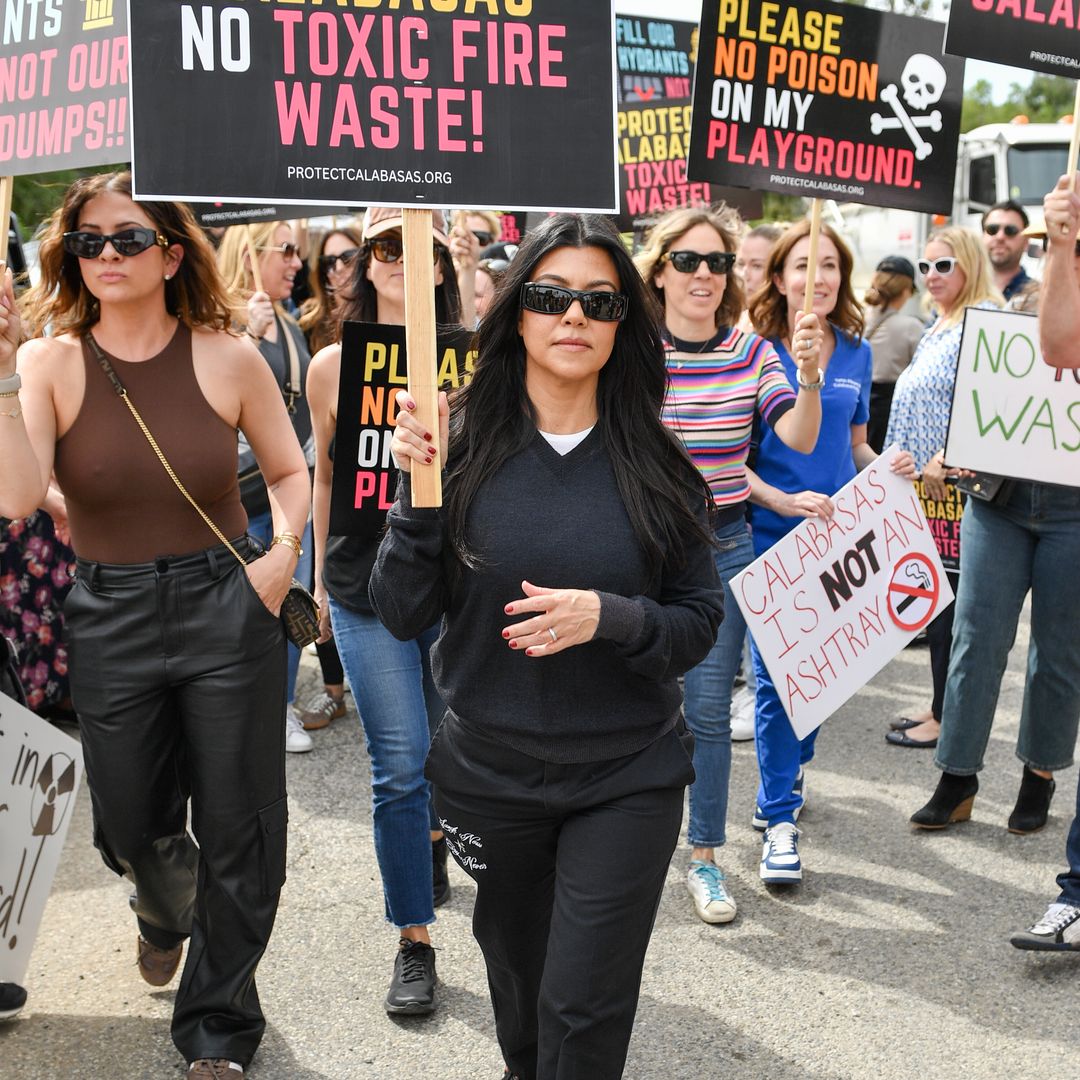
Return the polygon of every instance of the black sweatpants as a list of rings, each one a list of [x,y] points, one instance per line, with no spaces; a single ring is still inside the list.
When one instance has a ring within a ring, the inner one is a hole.
[[[255,969],[268,943],[285,874],[287,808],[284,777],[285,641],[281,622],[265,608],[235,557],[221,545],[196,554],[125,567],[78,560],[77,581],[66,602],[73,700],[79,718],[98,849],[109,867],[134,883],[139,929],[150,942],[166,949],[190,935],[186,963],[174,1004],[173,1040],[185,1058],[228,1058],[246,1066],[257,1048],[265,1026],[254,981]],[[186,829],[188,794],[197,849]]]
[[[478,885],[472,928],[485,958],[499,1044],[508,1067],[523,1080],[617,1080],[622,1074],[636,1011],[644,959],[669,863],[679,836],[685,787],[693,781],[692,737],[682,724],[636,754],[608,761],[569,765],[551,764],[517,752],[448,714],[433,740],[425,773],[434,785],[434,800],[451,853]]]

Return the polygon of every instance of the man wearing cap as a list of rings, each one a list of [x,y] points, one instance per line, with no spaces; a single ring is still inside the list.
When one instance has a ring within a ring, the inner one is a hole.
[[[1027,247],[1028,239],[1024,232],[1030,221],[1022,205],[1011,199],[994,204],[984,214],[982,220],[982,238],[991,262],[993,284],[1008,302],[1032,280],[1020,264]]]

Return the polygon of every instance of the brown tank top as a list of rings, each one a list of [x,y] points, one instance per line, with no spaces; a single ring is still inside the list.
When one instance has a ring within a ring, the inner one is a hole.
[[[130,413],[83,340],[82,344],[86,387],[80,410],[72,426],[56,444],[55,473],[67,503],[72,544],[79,557],[114,564],[145,563],[161,556],[190,554],[219,542],[169,477]],[[141,362],[126,362],[108,354],[114,369],[178,477],[209,517],[230,539],[244,534],[247,524],[237,485],[237,432],[218,416],[202,394],[193,370],[191,329],[180,322],[173,338],[159,354]]]

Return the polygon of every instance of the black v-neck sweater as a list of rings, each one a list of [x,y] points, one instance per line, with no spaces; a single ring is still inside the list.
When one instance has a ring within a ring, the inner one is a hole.
[[[370,582],[369,597],[381,621],[398,639],[410,640],[442,617],[441,634],[432,652],[436,685],[452,714],[523,753],[555,764],[610,760],[642,749],[676,724],[682,703],[677,678],[701,661],[712,647],[723,615],[723,593],[710,547],[703,541],[688,541],[683,566],[668,565],[659,580],[650,583],[647,563],[622,501],[599,425],[571,452],[561,457],[538,432],[525,449],[508,460],[477,492],[467,518],[468,541],[480,560],[478,570],[462,566],[451,553],[441,510],[413,508],[408,474],[403,474]],[[505,604],[522,598],[521,580],[543,587],[595,590],[601,598],[600,620],[594,640],[546,657],[534,658],[510,649],[500,632],[521,618],[504,614]]]

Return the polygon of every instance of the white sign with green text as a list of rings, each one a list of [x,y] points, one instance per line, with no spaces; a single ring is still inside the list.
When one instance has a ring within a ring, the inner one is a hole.
[[[1061,485],[1080,486],[1080,370],[1059,370],[1045,364],[1040,351],[1038,318],[1030,314],[969,307],[965,313],[945,454],[948,466]]]

